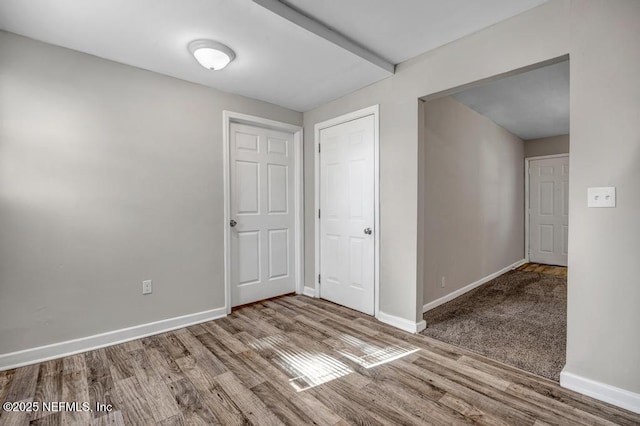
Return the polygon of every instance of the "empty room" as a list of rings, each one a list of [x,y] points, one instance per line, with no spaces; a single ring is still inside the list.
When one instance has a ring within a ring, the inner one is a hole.
[[[89,0],[2,0],[0,8],[0,425],[348,424],[631,425],[640,424],[640,279],[637,272],[640,200],[640,2],[633,0],[439,0],[315,2],[307,0]],[[527,77],[547,69],[561,73],[562,109],[534,99],[552,85],[547,78],[526,96],[534,104],[516,122],[534,118],[537,104],[555,118],[568,113],[561,131],[536,122],[533,133],[509,127],[473,97],[492,85],[511,82],[510,94],[528,86]],[[503,294],[513,294],[532,276],[559,285],[535,288],[536,298],[513,304],[511,323],[489,333],[430,314],[487,289],[495,278],[501,282],[470,307],[494,307]],[[546,341],[520,327],[526,306],[542,307],[536,318],[552,317],[543,300],[555,300],[564,322],[560,340],[543,348],[532,346]],[[507,360],[459,342],[466,339],[499,353],[516,353],[528,363]],[[482,133],[451,112],[463,113],[488,131]],[[499,351],[492,339],[499,334],[511,345]],[[535,369],[552,352],[553,370]],[[545,178],[557,169],[563,177],[551,187]],[[559,223],[544,221],[559,207]]]

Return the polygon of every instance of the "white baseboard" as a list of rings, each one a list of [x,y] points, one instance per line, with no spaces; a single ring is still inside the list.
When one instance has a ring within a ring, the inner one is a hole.
[[[424,313],[441,305],[460,296],[465,293],[497,277],[526,263],[526,259],[522,259],[504,268],[468,285],[464,287],[426,304],[423,307],[423,313]]]
[[[0,371],[6,370],[97,349],[169,331],[220,318],[226,316],[226,307],[215,309],[162,320],[76,339],[19,351],[4,354],[0,354]]]
[[[305,286],[302,294],[306,296],[314,298],[315,297],[317,297],[315,288],[310,288],[312,287]]]
[[[392,315],[379,311],[377,317],[378,320],[392,326],[411,333],[418,333],[426,328],[426,322],[423,320],[418,322],[414,322],[397,316]]]
[[[560,385],[566,388],[633,412],[640,414],[640,394],[589,379],[563,370],[560,375]]]

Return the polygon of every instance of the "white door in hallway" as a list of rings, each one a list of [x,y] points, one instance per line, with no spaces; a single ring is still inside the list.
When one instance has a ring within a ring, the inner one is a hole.
[[[569,185],[569,156],[533,160],[529,161],[529,256],[530,262],[563,266],[567,266],[568,244],[568,207]]]
[[[231,215],[230,254],[231,305],[236,306],[261,300],[295,291],[296,280],[294,262],[295,257],[294,158],[293,134],[236,123],[230,123],[230,211]]]
[[[374,115],[364,117],[326,128],[320,130],[320,297],[370,315],[374,314],[375,293],[374,278],[376,229],[374,229],[375,218],[374,193],[375,188],[374,179]]]

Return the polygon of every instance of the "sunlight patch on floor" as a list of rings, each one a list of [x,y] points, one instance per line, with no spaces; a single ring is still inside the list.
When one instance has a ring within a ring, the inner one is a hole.
[[[391,345],[384,347],[379,346],[365,342],[353,336],[347,334],[343,334],[338,338],[343,342],[350,346],[350,347],[337,351],[347,358],[367,369],[396,360],[419,350],[419,348],[409,345]]]
[[[280,334],[259,339],[249,345],[259,351],[288,376],[290,385],[300,392],[347,375],[354,371],[351,367],[330,354],[322,352],[298,348],[286,335]],[[337,339],[343,347],[336,350],[336,353],[361,366],[368,369],[400,358],[420,350],[410,345],[391,345],[383,347],[366,342],[348,334],[340,334]]]
[[[290,377],[289,382],[298,392],[308,389],[349,374],[354,372],[349,366],[334,358],[324,353],[299,349],[292,344],[285,335],[276,335],[261,339],[250,345],[256,349],[265,352],[271,351],[274,355],[269,359],[284,371]]]

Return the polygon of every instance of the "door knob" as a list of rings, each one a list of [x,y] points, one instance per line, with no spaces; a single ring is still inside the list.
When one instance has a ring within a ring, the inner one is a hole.
[[[231,227],[235,227],[237,224],[237,222],[236,221],[232,219],[231,221],[230,219],[230,225]]]
[[[373,234],[372,233],[372,232],[371,228],[365,228],[364,230],[364,234],[369,235]]]

